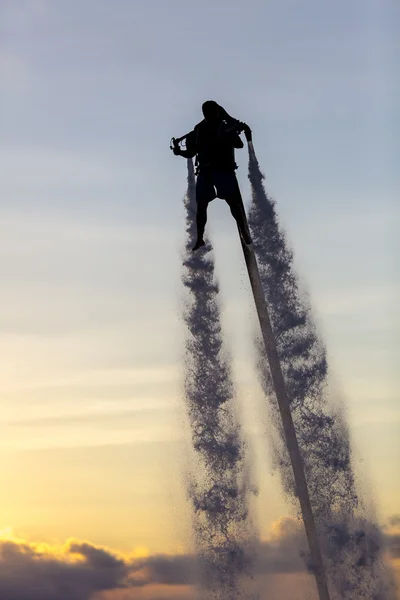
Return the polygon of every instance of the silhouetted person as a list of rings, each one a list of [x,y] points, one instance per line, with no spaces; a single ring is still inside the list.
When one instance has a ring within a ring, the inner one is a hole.
[[[245,244],[250,244],[252,240],[250,236],[241,195],[235,172],[236,166],[234,150],[243,148],[243,143],[237,131],[250,130],[246,125],[230,117],[223,108],[214,101],[205,101],[202,107],[204,118],[186,137],[186,149],[182,150],[177,143],[173,148],[174,154],[183,156],[188,159],[196,156],[197,175],[196,188],[197,215],[196,219],[197,229],[197,240],[193,251],[204,245],[204,231],[207,219],[207,210],[209,202],[217,197],[225,200],[229,206],[232,214],[236,221],[242,238]]]

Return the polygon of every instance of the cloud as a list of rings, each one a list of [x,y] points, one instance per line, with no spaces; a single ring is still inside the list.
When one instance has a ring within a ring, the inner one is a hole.
[[[386,548],[393,559],[400,559],[400,514],[396,514],[391,516],[388,520],[388,525],[384,529],[384,534],[385,544]]]
[[[60,547],[24,541],[7,534],[0,537],[0,597],[10,600],[120,600],[140,598],[189,598],[198,580],[197,564],[194,555],[166,555],[162,554],[143,557],[123,557],[106,548],[97,546],[86,541],[70,540]],[[303,555],[307,553],[303,528],[299,522],[286,517],[274,524],[269,539],[259,543],[255,574],[258,577],[304,573],[306,569]],[[385,534],[386,546],[393,558],[400,558],[400,534],[394,530]],[[398,525],[398,517],[392,517],[391,524]]]
[[[86,541],[70,540],[62,547],[30,542],[3,533],[0,539],[0,597],[9,600],[91,600],[95,598],[122,597],[135,598],[139,591],[152,586],[165,591],[179,590],[185,598],[198,580],[196,559],[193,555],[154,555],[143,558],[122,557],[108,549],[97,546]],[[288,520],[283,520],[275,527],[271,540],[260,544],[260,560],[258,566],[258,574],[299,572],[303,567],[301,559],[298,555],[298,537],[302,532]]]
[[[256,570],[257,575],[296,573],[305,571],[305,564],[301,554],[305,543],[305,537],[301,525],[295,520],[285,517],[274,524],[270,540],[259,542]],[[132,568],[144,574],[149,584],[180,585],[196,585],[198,573],[194,556],[190,555],[172,556],[158,555],[148,557],[132,563]]]
[[[289,518],[282,518],[273,525],[272,534],[269,540],[260,543],[258,555],[258,566],[257,571],[259,575],[291,573],[305,572],[305,562],[303,557],[306,550],[306,544],[304,532],[302,525],[296,520]]]
[[[22,540],[8,539],[0,541],[0,597],[9,600],[89,600],[94,592],[125,587],[129,568],[128,564],[122,559],[107,550],[100,548],[88,543],[71,540],[60,550],[41,544],[28,543]]]
[[[148,583],[170,585],[195,585],[197,580],[196,573],[196,565],[194,557],[190,555],[174,556],[156,555],[134,563],[133,567],[147,574],[148,579]]]
[[[389,520],[389,525],[392,527],[400,527],[400,515],[393,515]]]
[[[400,557],[400,533],[392,533],[390,534],[386,534],[385,539],[386,543],[386,547],[387,547],[393,559],[399,559]]]
[[[136,598],[135,589],[151,586],[182,586],[182,593],[187,591],[183,588],[196,583],[194,556],[189,555],[175,556],[158,555],[136,559],[119,556],[113,552],[85,541],[71,540],[61,547],[29,542],[14,537],[7,532],[4,539],[0,539],[0,597],[9,600],[90,600],[94,598],[106,598],[110,592],[112,599],[117,591],[121,593],[114,597]]]

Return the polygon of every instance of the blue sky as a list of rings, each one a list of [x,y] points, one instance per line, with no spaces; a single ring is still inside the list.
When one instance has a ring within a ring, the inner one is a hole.
[[[1,282],[0,343],[3,452],[29,452],[124,443],[172,443],[178,436],[174,410],[179,412],[180,366],[183,332],[179,319],[180,257],[184,234],[183,198],[187,166],[168,151],[170,137],[187,132],[201,117],[201,102],[212,97],[253,128],[255,148],[295,253],[296,265],[311,296],[338,381],[346,396],[353,434],[378,494],[383,519],[397,509],[400,493],[394,475],[399,454],[399,381],[396,365],[399,357],[398,272],[399,109],[398,42],[399,6],[394,0],[316,2],[274,1],[102,1],[56,3],[45,0],[3,0],[0,6],[0,173]],[[257,384],[250,370],[252,311],[233,222],[224,204],[216,202],[210,207],[210,226],[222,288],[227,339],[236,362],[239,387],[245,399]],[[247,157],[245,149],[237,154],[243,196],[248,203]],[[8,520],[27,524],[12,508],[13,496],[10,482]]]

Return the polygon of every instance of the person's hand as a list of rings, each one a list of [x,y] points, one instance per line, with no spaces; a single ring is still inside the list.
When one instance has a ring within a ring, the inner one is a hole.
[[[236,131],[238,132],[236,133],[240,133],[244,132],[245,136],[248,141],[251,141],[252,133],[251,128],[244,122],[238,122]]]
[[[238,133],[242,133],[248,126],[244,122],[238,121],[236,127],[236,129]]]

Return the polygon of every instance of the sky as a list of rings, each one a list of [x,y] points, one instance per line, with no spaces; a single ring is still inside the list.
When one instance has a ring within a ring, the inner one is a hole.
[[[346,404],[359,479],[374,502],[377,518],[390,536],[398,535],[400,507],[400,434],[398,206],[399,177],[399,7],[395,0],[339,0],[334,3],[287,0],[205,0],[200,3],[181,0],[85,0],[67,3],[48,0],[0,0],[0,297],[0,529],[3,548],[15,548],[8,556],[34,556],[38,545],[47,544],[50,569],[75,565],[93,574],[97,558],[111,561],[110,581],[91,580],[75,593],[78,600],[111,589],[100,598],[186,598],[187,590],[156,577],[129,591],[113,592],[125,566],[107,552],[124,553],[124,557],[187,556],[192,552],[190,514],[184,491],[182,368],[184,330],[180,317],[182,298],[180,267],[184,236],[185,161],[169,152],[169,138],[187,133],[201,118],[201,103],[210,97],[252,127],[256,153],[294,252],[296,268],[310,297],[327,347],[334,380]],[[253,367],[252,340],[256,322],[234,225],[225,203],[216,200],[210,207],[208,229],[215,248],[227,345],[231,353],[244,426],[252,449],[259,495],[256,505],[261,538],[266,545],[289,513],[276,477],[272,476],[262,396]],[[237,151],[238,176],[246,205],[250,200],[246,150]],[[7,596],[10,600],[22,598],[10,578]],[[78,563],[70,563],[71,547],[78,548]],[[0,567],[0,589],[9,569]],[[293,593],[288,577],[279,583]]]

